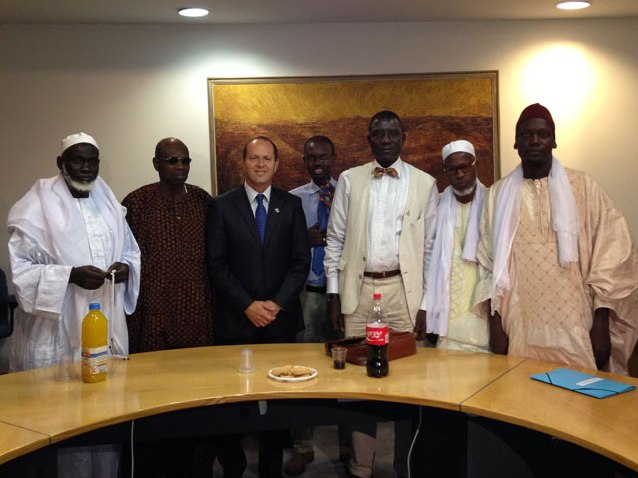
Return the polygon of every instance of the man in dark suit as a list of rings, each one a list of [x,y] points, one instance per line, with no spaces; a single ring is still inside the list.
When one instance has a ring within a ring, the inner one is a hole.
[[[246,143],[243,154],[244,185],[215,198],[209,207],[206,228],[207,266],[215,290],[214,339],[216,345],[295,342],[295,334],[304,328],[299,295],[305,283],[310,264],[310,251],[305,218],[300,198],[270,185],[279,164],[276,145],[267,137],[259,136]],[[288,432],[277,430],[263,433],[260,440],[259,463],[259,477],[281,477],[283,450]],[[222,437],[218,442],[218,457],[224,469],[224,478],[241,476],[246,466],[246,461],[238,435]]]

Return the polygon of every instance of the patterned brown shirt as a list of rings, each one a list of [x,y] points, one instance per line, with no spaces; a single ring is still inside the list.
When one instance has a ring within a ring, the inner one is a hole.
[[[159,191],[159,182],[139,188],[128,195],[122,203],[127,209],[127,219],[142,252],[142,272],[140,292],[136,310],[128,319],[130,353],[208,345],[212,345],[212,296],[206,270],[205,255],[204,228],[207,206],[211,198],[207,192],[197,186],[187,185],[187,194],[178,202],[163,197]]]

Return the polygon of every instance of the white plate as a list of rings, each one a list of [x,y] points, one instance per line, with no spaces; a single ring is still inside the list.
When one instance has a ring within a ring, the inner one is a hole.
[[[280,367],[276,367],[269,370],[267,374],[271,378],[277,381],[284,382],[301,382],[309,380],[314,378],[318,375],[318,371],[315,369],[310,367],[306,367],[312,371],[310,375],[298,377],[282,377],[273,375],[272,371]]]

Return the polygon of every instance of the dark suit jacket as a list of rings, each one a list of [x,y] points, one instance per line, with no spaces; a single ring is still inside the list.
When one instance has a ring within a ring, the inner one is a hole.
[[[243,185],[211,200],[208,212],[206,226],[207,267],[215,292],[214,339],[226,343],[278,342],[291,337],[304,326],[299,294],[305,283],[310,265],[310,250],[304,213],[299,198],[273,186],[269,203],[265,239],[262,246],[254,216],[245,189]],[[275,321],[265,327],[257,328],[247,318],[243,311],[255,300],[271,300],[283,307]]]

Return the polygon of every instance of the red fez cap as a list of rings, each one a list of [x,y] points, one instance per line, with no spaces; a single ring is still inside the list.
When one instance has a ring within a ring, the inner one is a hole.
[[[522,112],[516,124],[516,132],[518,132],[519,126],[524,122],[529,119],[534,118],[538,118],[546,120],[551,127],[553,133],[555,133],[555,125],[551,114],[549,110],[545,107],[538,103],[536,103],[526,107]]]

